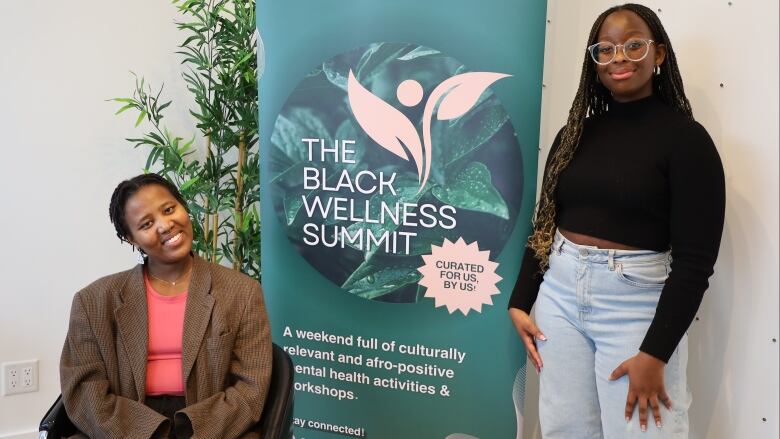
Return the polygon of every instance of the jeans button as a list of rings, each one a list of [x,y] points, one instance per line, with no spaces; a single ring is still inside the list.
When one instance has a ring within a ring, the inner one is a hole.
[[[588,254],[588,253],[587,249],[580,249],[579,252],[580,255],[583,256],[587,256]]]

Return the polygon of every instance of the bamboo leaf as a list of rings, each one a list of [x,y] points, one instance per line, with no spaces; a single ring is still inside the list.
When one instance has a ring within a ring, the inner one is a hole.
[[[196,125],[209,144],[207,157],[199,161],[192,146],[197,136],[184,138],[171,134],[160,122],[166,109],[172,105],[172,101],[163,101],[161,88],[153,91],[143,77],[134,73],[135,85],[132,96],[110,99],[119,104],[116,115],[131,109],[139,110],[135,128],[145,119],[152,125],[150,131],[129,140],[136,147],[149,147],[145,170],[155,170],[178,185],[188,199],[196,237],[193,244],[195,251],[215,261],[236,258],[236,266],[249,275],[260,277],[259,215],[257,209],[259,205],[258,114],[257,91],[257,37],[254,2],[235,2],[227,0],[171,0],[185,18],[174,25],[183,32],[178,52],[183,68],[182,78],[195,103],[189,111]],[[239,131],[243,132],[247,154],[242,168],[244,192],[240,197],[245,214],[233,220],[230,214],[236,190],[236,167],[233,151],[236,147]],[[218,217],[210,216],[211,223],[206,227],[206,211],[219,212]],[[225,245],[235,237],[235,244]],[[317,121],[306,122],[317,125]]]
[[[147,169],[151,169],[152,164],[156,162],[158,159],[162,151],[162,147],[155,147],[149,154],[147,160],[145,168]]]
[[[172,102],[173,101],[169,101],[159,106],[156,111],[157,111],[158,114],[160,112],[169,106]]]
[[[133,104],[128,104],[118,109],[120,110],[116,111],[115,115],[118,115],[131,108],[135,108],[135,105]]]
[[[138,127],[146,116],[147,114],[148,113],[144,110],[142,110],[137,119],[135,123],[135,127]]]
[[[180,188],[181,191],[185,191],[193,185],[199,181],[199,176],[198,178],[197,176],[193,178],[184,183]]]
[[[131,98],[113,98],[109,100],[118,102],[134,104],[138,102],[135,99]]]

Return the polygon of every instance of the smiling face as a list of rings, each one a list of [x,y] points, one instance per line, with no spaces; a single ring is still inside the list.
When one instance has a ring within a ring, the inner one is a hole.
[[[655,43],[650,45],[648,55],[640,61],[631,61],[625,58],[622,47],[617,47],[617,52],[613,61],[606,65],[595,65],[600,82],[612,93],[615,102],[628,102],[652,95],[652,81],[654,66],[662,64],[665,57],[665,45]],[[601,26],[596,42],[610,42],[616,45],[622,45],[628,40],[634,38],[653,40],[654,38],[646,22],[637,14],[628,10],[619,10],[608,15]]]
[[[132,244],[140,248],[148,255],[150,262],[167,264],[180,262],[189,256],[192,246],[193,233],[192,226],[188,212],[165,187],[157,184],[150,184],[142,187],[127,200],[124,207],[124,218],[126,226],[130,233],[129,240]]]

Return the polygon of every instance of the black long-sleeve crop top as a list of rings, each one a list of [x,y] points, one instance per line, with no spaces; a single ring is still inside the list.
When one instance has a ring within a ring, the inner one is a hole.
[[[560,175],[555,194],[557,226],[563,229],[639,248],[660,251],[672,250],[671,272],[663,288],[654,318],[639,349],[667,362],[694,318],[708,284],[718,252],[723,227],[725,206],[725,185],[722,164],[711,138],[701,125],[668,106],[655,96],[650,97],[626,103],[611,102],[606,113],[586,119],[579,145],[572,160]],[[530,312],[542,281],[538,260],[531,249],[526,248],[519,275],[508,306]],[[552,146],[549,157],[556,152],[561,136],[560,131]]]

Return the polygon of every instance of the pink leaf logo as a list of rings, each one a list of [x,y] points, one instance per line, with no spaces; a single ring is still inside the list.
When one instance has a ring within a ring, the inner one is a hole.
[[[438,86],[431,95],[432,98],[437,91],[442,90],[446,93],[439,106],[437,113],[437,120],[449,120],[462,116],[474,106],[484,91],[493,83],[500,79],[510,76],[511,75],[489,72],[471,72],[458,75],[450,78]],[[433,100],[429,98],[429,102]]]
[[[442,120],[449,120],[459,117],[469,111],[477,102],[481,94],[494,82],[511,75],[489,72],[470,72],[454,76],[444,81],[433,90],[425,106],[423,117],[423,140],[425,156],[429,158],[432,147],[431,130],[431,124],[434,108],[440,103],[437,119]],[[425,185],[430,173],[430,160],[425,161],[421,188]]]
[[[348,99],[357,121],[370,138],[384,148],[407,161],[413,160],[417,168],[420,191],[425,186],[430,175],[432,143],[431,134],[431,124],[434,110],[438,104],[437,120],[450,120],[465,115],[478,101],[480,96],[496,81],[512,75],[489,72],[472,72],[456,75],[442,82],[431,93],[425,105],[423,116],[423,138],[421,142],[414,125],[399,111],[363,87],[350,69],[348,80]],[[406,80],[399,85],[397,92],[399,100],[402,104],[410,107],[418,104],[422,98],[422,87],[415,80]]]
[[[417,167],[418,177],[422,174],[423,158],[422,159],[423,149],[417,132],[411,121],[399,111],[363,87],[357,80],[350,69],[348,79],[348,99],[354,115],[357,121],[369,137],[382,147],[405,160],[409,161],[411,157]],[[404,149],[403,144],[408,150],[408,154]]]

